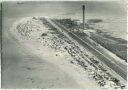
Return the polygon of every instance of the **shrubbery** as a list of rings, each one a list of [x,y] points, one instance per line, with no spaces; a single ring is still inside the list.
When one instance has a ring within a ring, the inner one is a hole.
[[[127,61],[127,52],[126,54],[127,50],[127,44],[122,44],[110,42],[110,40],[102,37],[102,39],[100,36],[93,34],[92,36],[91,34],[91,39],[93,39],[93,40],[101,45],[107,49],[115,54],[119,57]]]

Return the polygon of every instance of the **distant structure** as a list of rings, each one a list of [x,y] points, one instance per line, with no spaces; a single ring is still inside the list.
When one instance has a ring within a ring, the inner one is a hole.
[[[22,2],[17,2],[17,4],[25,4]]]
[[[85,28],[85,5],[82,5],[83,13],[83,31]]]

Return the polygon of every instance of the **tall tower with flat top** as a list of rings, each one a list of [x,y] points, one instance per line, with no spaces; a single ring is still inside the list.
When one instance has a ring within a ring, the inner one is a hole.
[[[85,28],[85,5],[82,5],[83,15],[83,31]]]

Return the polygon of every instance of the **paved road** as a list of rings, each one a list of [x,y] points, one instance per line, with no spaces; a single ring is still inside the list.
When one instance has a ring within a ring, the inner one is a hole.
[[[117,60],[114,60],[114,58],[109,58],[113,56],[110,56],[110,55],[104,52],[102,52],[102,53],[93,46],[87,42],[86,42],[82,39],[73,33],[72,32],[68,32],[70,31],[63,26],[57,22],[53,20],[52,20],[55,24],[65,32],[65,30],[68,34],[70,36],[74,39],[80,44],[90,51],[96,56],[110,68],[113,70],[125,80],[127,80],[127,72],[126,68],[128,67],[120,66],[123,64],[115,61]],[[107,54],[107,56],[105,55]]]

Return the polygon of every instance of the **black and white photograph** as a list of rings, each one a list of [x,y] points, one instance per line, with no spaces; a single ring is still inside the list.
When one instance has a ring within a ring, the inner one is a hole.
[[[115,1],[105,0],[97,0],[93,1],[85,0],[81,1],[77,0],[73,1],[69,0],[70,1],[35,1],[22,1],[6,1],[0,2],[1,5],[0,10],[0,24],[1,32],[0,30],[1,64],[1,88],[4,89],[73,89],[96,90],[127,90],[127,4],[126,0],[119,0]]]

